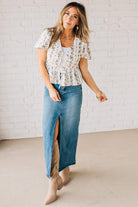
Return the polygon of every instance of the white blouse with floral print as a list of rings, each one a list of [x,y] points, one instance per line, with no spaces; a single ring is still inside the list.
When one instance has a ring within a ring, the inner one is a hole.
[[[45,65],[49,75],[51,83],[58,84],[61,86],[80,85],[82,82],[82,75],[80,70],[79,65],[80,58],[86,58],[91,61],[91,52],[88,44],[82,41],[75,35],[75,38],[73,44],[69,48],[66,53],[65,56],[64,63],[62,66],[62,72],[59,70],[62,59],[64,53],[62,49],[60,38],[54,43],[53,43],[49,49],[48,48],[52,35],[52,32],[51,32],[47,30],[49,29],[45,28],[40,35],[34,46],[36,48],[42,48],[46,51],[48,49],[47,54],[46,65]]]

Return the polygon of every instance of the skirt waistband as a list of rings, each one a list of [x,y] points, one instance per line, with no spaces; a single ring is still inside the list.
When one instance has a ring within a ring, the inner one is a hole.
[[[55,84],[53,83],[51,84],[59,89],[63,89],[68,88],[69,89],[78,88],[82,88],[82,85],[81,84],[77,85],[72,85],[66,86],[62,86],[59,84]]]
[[[82,84],[76,85],[62,86],[59,84],[52,83],[52,84],[55,88],[56,89],[59,91],[67,91],[76,90],[79,89],[77,90],[81,89],[82,91]],[[45,84],[45,89],[47,89],[48,90],[46,85]]]

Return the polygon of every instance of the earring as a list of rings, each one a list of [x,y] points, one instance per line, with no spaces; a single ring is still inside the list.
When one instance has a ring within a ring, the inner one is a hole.
[[[79,26],[77,24],[76,29],[79,30]]]

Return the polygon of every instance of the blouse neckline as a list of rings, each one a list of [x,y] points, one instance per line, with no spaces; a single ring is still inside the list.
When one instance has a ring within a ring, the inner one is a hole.
[[[63,47],[61,44],[60,36],[59,39],[60,47],[66,48],[70,48],[70,49],[74,46],[76,39],[76,34],[73,42],[73,44],[69,47]]]
[[[62,45],[62,48],[71,48],[69,47],[63,47]]]

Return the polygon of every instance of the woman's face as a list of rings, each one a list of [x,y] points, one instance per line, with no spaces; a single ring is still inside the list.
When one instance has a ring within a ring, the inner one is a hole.
[[[66,10],[64,15],[63,16],[63,27],[66,29],[73,29],[75,25],[78,25],[79,23],[79,14],[76,8],[77,7],[73,7],[69,8],[68,10]]]

